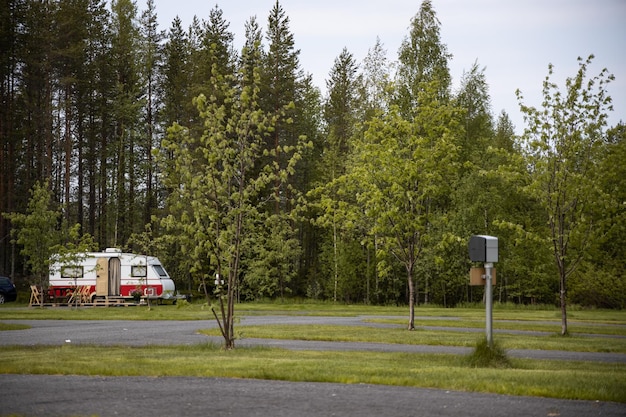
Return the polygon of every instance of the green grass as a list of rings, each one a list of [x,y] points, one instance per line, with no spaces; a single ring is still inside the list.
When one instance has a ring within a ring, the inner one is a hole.
[[[480,333],[474,333],[459,331],[418,330],[410,332],[403,328],[374,328],[362,326],[322,325],[280,325],[250,326],[240,325],[235,328],[240,338],[258,338],[296,340],[358,342],[384,343],[418,345],[434,345],[472,347],[480,337]],[[498,340],[504,349],[528,349],[565,350],[583,352],[601,352],[626,353],[626,340],[609,338],[572,336],[562,337],[555,334],[547,336],[535,336],[504,334],[496,334],[493,338]],[[219,329],[208,329],[200,331],[204,334],[215,336],[220,336]]]
[[[4,323],[0,322],[0,331],[9,330],[23,330],[31,328],[31,326],[19,324],[14,324]]]
[[[202,320],[213,317],[211,307],[204,303],[197,303],[174,305],[169,304],[159,305],[153,305],[150,309],[146,306],[114,307],[109,308],[99,307],[30,307],[26,305],[13,303],[0,305],[0,319],[31,319],[114,320]],[[244,303],[235,305],[236,315],[299,315],[347,317],[352,317],[360,315],[405,316],[409,313],[407,307],[385,307],[377,306],[330,304],[276,304]],[[434,314],[438,309],[424,309],[424,314]],[[218,304],[214,307],[219,309]]]
[[[199,302],[183,305],[153,305],[149,310],[146,306],[120,307],[111,308],[95,307],[76,308],[72,307],[29,307],[25,304],[7,303],[0,305],[0,319],[76,319],[95,320],[100,319],[151,320],[202,320],[212,316],[209,307],[204,303]],[[408,307],[355,305],[324,303],[242,303],[235,306],[236,315],[300,315],[350,317],[363,315],[384,316],[397,316],[398,322],[406,323],[408,316]],[[529,321],[550,321],[560,325],[560,311],[555,308],[541,310],[531,307],[494,303],[493,320],[514,320],[518,322]],[[417,321],[421,317],[447,317],[451,319],[484,320],[485,310],[482,306],[466,308],[445,308],[425,306],[417,306],[415,312]],[[567,314],[571,324],[588,322],[626,325],[626,311],[589,309],[587,310],[573,309]]]
[[[626,365],[558,361],[512,360],[509,368],[473,368],[462,356],[400,353],[293,351],[264,348],[238,348],[233,351],[225,351],[216,346],[206,345],[171,347],[106,347],[65,345],[58,347],[41,346],[31,347],[0,347],[3,360],[0,366],[0,373],[119,376],[124,375],[216,377],[270,379],[275,380],[381,384],[388,385],[435,388],[516,395],[528,395],[572,399],[626,402]]]
[[[500,320],[494,320],[493,325],[493,330],[517,330],[560,334],[561,326],[560,322],[556,321],[549,322],[539,321],[534,321],[529,319],[523,320],[515,320],[508,318]],[[602,323],[603,322],[575,321],[569,321],[568,327],[570,334],[592,334],[617,335],[626,337],[626,325]],[[439,319],[435,318],[431,319],[416,319],[414,323],[416,327],[427,327],[431,326],[457,328],[455,327],[472,328],[485,328],[485,320],[483,316],[483,319],[466,318],[454,320]],[[363,321],[371,323],[391,324],[401,326],[406,326],[407,319],[393,318],[370,318]]]
[[[488,367],[470,356],[435,354],[323,351],[294,351],[264,348],[238,348],[230,352],[213,345],[129,347],[123,346],[106,347],[68,345],[60,346],[0,347],[3,360],[0,364],[0,373],[67,374],[117,376],[126,375],[224,377],[351,383],[367,383],[573,399],[626,402],[626,364],[514,359]],[[416,331],[405,331],[408,313],[407,307],[350,306],[331,304],[308,304],[252,303],[236,305],[236,316],[267,315],[375,316],[364,320],[395,325],[391,327],[312,325],[302,326],[287,325],[247,326],[236,324],[235,330],[242,337],[438,345],[476,347],[482,333],[463,332],[452,328],[484,328],[484,308],[464,308],[452,309],[421,307],[416,309]],[[571,337],[559,337],[560,315],[557,309],[538,309],[495,304],[494,313],[494,338],[501,349],[552,349],[577,351],[626,353],[626,339],[602,335],[626,336],[626,311],[574,310],[569,314]],[[209,306],[198,303],[190,305],[116,308],[30,308],[14,304],[0,307],[0,330],[20,329],[25,327],[3,324],[3,320],[20,319],[101,320],[213,320]],[[506,334],[496,332],[503,329],[547,332],[541,336]],[[431,330],[432,326],[449,328],[444,330]],[[218,335],[218,330],[207,330],[210,334]]]
[[[512,368],[512,362],[508,357],[505,350],[498,342],[494,341],[491,347],[486,338],[482,338],[476,345],[472,353],[466,357],[466,361],[469,366],[476,368]]]

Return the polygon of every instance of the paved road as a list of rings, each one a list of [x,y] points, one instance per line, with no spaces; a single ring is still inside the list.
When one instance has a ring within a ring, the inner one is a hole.
[[[626,416],[626,404],[564,400],[388,386],[309,383],[211,378],[165,377],[97,377],[41,375],[0,375],[0,416],[15,414],[25,416],[187,416],[348,416],[404,417],[411,416],[475,417],[502,416],[514,417],[531,416]],[[212,340],[220,344],[220,338],[209,338],[197,333],[198,329],[215,327],[214,321],[80,321],[55,320],[3,320],[3,322],[29,324],[31,329],[0,332],[0,345],[31,345],[38,344],[59,345],[67,343],[109,345],[194,344]],[[399,345],[369,343],[343,343],[245,339],[239,345],[262,345],[296,349],[323,349],[424,352],[462,354],[470,349],[455,347]],[[364,322],[362,318],[261,316],[243,318],[242,324],[286,323],[291,324],[340,324],[382,326]],[[626,354],[590,354],[566,352],[509,350],[511,356],[537,358],[588,360],[625,363]]]
[[[331,416],[358,417],[405,417],[418,416],[473,417],[505,416],[510,417],[585,417],[590,416],[625,417],[626,406],[622,404],[585,401],[566,401],[542,398],[469,393],[453,391],[370,385],[356,385],[325,383],[300,383],[237,379],[173,377],[154,378],[140,377],[99,377],[36,375],[0,375],[1,394],[0,399],[0,415],[16,414],[23,416],[51,417],[64,416],[127,416],[144,417],[177,416],[194,417],[218,416],[253,417],[257,416],[280,417],[308,417]]]
[[[211,341],[219,344],[223,341],[220,337],[212,338],[196,333],[200,329],[215,328],[215,320],[199,321],[128,321],[112,320],[102,321],[38,320],[3,320],[7,323],[27,324],[32,328],[25,330],[16,330],[0,334],[0,345],[24,345],[45,344],[58,345],[66,343],[108,345],[124,345],[139,346],[144,345],[193,344]],[[268,346],[299,350],[351,350],[430,353],[468,354],[472,348],[448,346],[408,345],[373,343],[309,341],[262,339],[244,339],[236,342],[240,346]],[[242,319],[241,325],[286,324],[313,325],[325,324],[346,325],[359,325],[379,327],[389,326],[365,321],[366,317],[266,316],[250,316]],[[554,359],[626,363],[626,354],[614,353],[580,352],[512,349],[507,352],[511,357],[538,359]],[[454,329],[448,328],[439,328],[443,331]]]

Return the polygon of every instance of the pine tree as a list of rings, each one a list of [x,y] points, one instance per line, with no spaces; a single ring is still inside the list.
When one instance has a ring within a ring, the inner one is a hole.
[[[4,2],[5,6],[0,9],[0,43],[3,51],[0,55],[0,100],[3,104],[0,108],[0,212],[11,212],[15,210],[18,165],[23,162],[16,157],[21,146],[22,138],[17,128],[21,112],[18,96],[20,72],[19,68],[20,54],[24,49],[21,45],[19,33],[19,26],[24,22],[24,0],[12,0]],[[10,271],[11,247],[8,243],[10,224],[8,220],[0,216],[0,271]]]
[[[158,124],[159,110],[161,106],[158,88],[159,72],[162,59],[161,43],[164,38],[164,34],[158,30],[157,17],[153,0],[148,0],[146,9],[141,15],[141,45],[140,54],[143,65],[141,70],[145,101],[144,117],[145,123],[144,139],[142,149],[143,159],[140,164],[143,168],[142,173],[145,178],[145,197],[144,202],[143,224],[149,224],[153,213],[157,205],[155,189],[155,176],[152,152],[157,145],[155,140],[159,134]]]
[[[345,47],[337,58],[326,82],[328,93],[324,110],[324,117],[327,130],[325,144],[321,160],[322,170],[325,174],[321,179],[323,183],[332,183],[346,172],[346,164],[350,155],[351,145],[350,141],[353,137],[356,120],[356,101],[357,83],[356,79],[357,67],[352,55]],[[328,218],[327,225],[332,243],[332,285],[327,286],[332,288],[333,301],[337,301],[339,286],[346,287],[345,279],[350,270],[357,269],[350,263],[358,260],[352,255],[350,260],[339,259],[344,247],[356,239],[343,228],[342,229],[337,212],[339,204],[337,195],[331,195],[327,201],[332,205],[324,208]],[[349,265],[340,271],[338,267],[340,263]]]
[[[281,156],[281,147],[294,145],[299,135],[293,130],[293,119],[295,115],[294,105],[296,98],[297,81],[299,73],[299,50],[295,49],[294,35],[289,30],[289,19],[281,5],[277,0],[269,15],[266,37],[269,49],[265,57],[261,81],[261,105],[264,111],[277,117],[277,122],[272,136],[265,147],[274,151],[274,163],[281,168],[285,168],[285,162]],[[286,198],[289,194],[288,190],[280,190],[277,183],[275,189],[275,200],[274,211],[277,215],[287,204]]]
[[[135,3],[130,0],[117,0],[112,3],[112,52],[115,64],[114,71],[116,78],[115,101],[113,106],[114,110],[114,141],[110,144],[115,147],[109,150],[115,155],[115,160],[112,166],[114,173],[111,177],[114,181],[111,188],[115,196],[115,208],[113,222],[108,225],[112,230],[112,236],[107,243],[113,246],[119,245],[126,241],[135,230],[140,224],[141,212],[135,203],[136,193],[140,180],[138,176],[136,156],[135,152],[138,145],[140,135],[139,128],[139,116],[143,104],[139,76],[139,47],[140,37],[137,19],[137,9]]]
[[[109,145],[112,141],[113,135],[112,127],[113,113],[110,103],[114,101],[115,85],[115,75],[113,69],[113,58],[111,48],[112,39],[111,26],[111,16],[107,9],[105,0],[90,0],[88,25],[89,39],[86,46],[87,50],[87,107],[87,133],[85,157],[85,166],[87,182],[87,205],[90,209],[87,214],[85,230],[103,244],[108,244],[108,226],[110,199],[109,179],[111,174],[112,159]]]
[[[357,66],[351,53],[345,47],[337,58],[326,82],[328,97],[325,104],[324,114],[325,122],[327,128],[327,145],[324,153],[327,164],[326,170],[331,176],[331,180],[343,174],[345,170],[342,166],[345,162],[350,150],[350,140],[354,134],[354,128],[356,123],[357,85],[356,75],[357,71]]]
[[[494,133],[489,90],[484,71],[485,69],[480,69],[476,61],[472,66],[469,71],[463,73],[461,81],[460,89],[455,98],[458,106],[463,108],[467,111],[464,116],[463,125],[465,132],[460,151],[460,158],[463,163],[468,162],[481,167],[487,147],[491,144]]]
[[[162,98],[163,104],[162,115],[163,127],[166,128],[170,126],[175,122],[185,126],[191,121],[191,116],[187,114],[188,105],[191,101],[190,88],[190,44],[187,35],[183,30],[181,24],[181,20],[177,17],[173,21],[169,31],[167,41],[164,47],[164,59],[162,79]]]
[[[53,135],[54,124],[53,115],[53,103],[54,77],[52,63],[53,40],[49,35],[54,32],[54,20],[56,3],[46,2],[27,2],[24,11],[24,20],[22,24],[23,38],[23,54],[21,58],[21,77],[19,81],[21,87],[20,96],[21,100],[18,118],[20,125],[13,126],[16,130],[22,132],[22,147],[24,154],[15,156],[22,164],[16,171],[17,176],[23,179],[25,188],[19,191],[18,195],[27,196],[26,190],[30,189],[36,181],[51,178],[54,174],[53,170],[56,151]],[[22,200],[18,205],[24,207],[26,201]]]

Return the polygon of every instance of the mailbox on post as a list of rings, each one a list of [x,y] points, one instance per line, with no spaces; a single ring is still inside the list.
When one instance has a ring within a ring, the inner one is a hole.
[[[482,274],[482,269],[479,273],[480,279],[474,280],[479,282],[483,276],[485,283],[486,325],[486,336],[489,348],[493,348],[492,315],[492,287],[495,282],[495,270],[493,266],[493,262],[498,262],[498,237],[482,235],[475,235],[470,237],[468,248],[471,262],[484,262],[484,274]]]
[[[485,262],[489,263],[498,262],[498,239],[497,237],[482,235],[471,236],[469,243],[469,257],[472,262]]]

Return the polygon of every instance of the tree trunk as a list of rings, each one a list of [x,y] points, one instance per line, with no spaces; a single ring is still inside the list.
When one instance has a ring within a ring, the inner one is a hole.
[[[409,317],[408,330],[415,330],[414,321],[415,299],[415,288],[412,271],[414,269],[410,266],[407,270],[407,276],[409,292]]]
[[[563,336],[568,335],[567,319],[566,298],[566,280],[565,271],[561,271],[560,284],[560,294],[561,316],[562,321],[561,328],[561,335]]]

